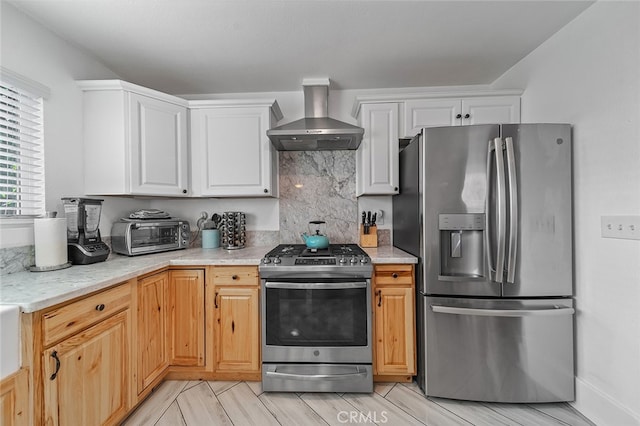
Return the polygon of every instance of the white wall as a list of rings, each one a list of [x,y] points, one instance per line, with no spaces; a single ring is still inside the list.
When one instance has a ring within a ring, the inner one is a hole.
[[[83,180],[82,101],[81,92],[76,86],[75,80],[117,78],[115,74],[95,59],[64,41],[2,0],[0,4],[1,36],[0,61],[3,67],[46,86],[50,89],[51,95],[44,103],[46,202],[46,209],[62,213],[61,196],[83,196]],[[149,201],[111,197],[104,204],[101,231],[108,236],[112,217],[121,217],[123,211],[128,211],[148,205]],[[15,247],[33,244],[33,231],[31,223],[14,226],[1,225],[0,248]]]
[[[640,425],[640,241],[600,238],[600,218],[604,215],[640,215],[640,2],[597,2],[520,62],[494,83],[495,88],[521,87],[526,89],[522,98],[522,122],[567,122],[573,124],[574,150],[575,290],[577,310],[577,391],[576,408],[600,425]]]

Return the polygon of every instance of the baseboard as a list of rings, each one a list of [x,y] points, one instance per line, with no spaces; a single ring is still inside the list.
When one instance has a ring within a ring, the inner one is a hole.
[[[570,404],[577,410],[597,425],[602,426],[612,425],[621,426],[640,426],[640,416],[621,404],[610,396],[596,388],[592,385],[576,377],[576,401]]]

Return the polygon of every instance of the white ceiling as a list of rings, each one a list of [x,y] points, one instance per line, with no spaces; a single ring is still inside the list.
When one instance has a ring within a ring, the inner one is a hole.
[[[298,91],[304,77],[330,77],[333,89],[360,89],[489,84],[593,3],[585,1],[325,1],[316,0],[280,1],[263,0],[231,1],[208,0],[14,0],[9,2],[63,38],[89,52],[125,80],[173,94]]]

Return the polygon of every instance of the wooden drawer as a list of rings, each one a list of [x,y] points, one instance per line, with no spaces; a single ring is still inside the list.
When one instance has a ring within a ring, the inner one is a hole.
[[[212,268],[213,270],[213,283],[215,286],[226,285],[246,285],[257,286],[259,283],[258,271],[256,266],[216,266]]]
[[[374,279],[376,285],[412,285],[414,282],[414,268],[412,264],[389,264],[385,265],[374,265]]]
[[[54,343],[112,315],[128,306],[130,302],[130,287],[127,282],[114,288],[89,296],[85,298],[57,308],[47,312],[42,316],[43,335],[44,345],[47,346]]]

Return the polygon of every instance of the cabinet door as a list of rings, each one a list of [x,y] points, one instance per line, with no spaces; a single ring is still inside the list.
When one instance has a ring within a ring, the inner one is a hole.
[[[381,195],[398,193],[399,179],[398,167],[399,161],[398,121],[399,113],[399,103],[375,103],[373,104],[366,104],[361,107],[360,123],[365,130],[362,143],[358,149],[356,157],[356,165],[357,169],[356,180],[357,196],[364,195]]]
[[[203,270],[175,270],[169,272],[169,294],[171,318],[170,365],[187,366],[204,366],[205,358],[205,286]]]
[[[129,350],[128,327],[130,311],[128,309],[99,323],[92,327],[69,338],[43,352],[44,407],[45,425],[96,425],[113,424],[124,416],[128,409],[128,397],[130,370],[129,365]]]
[[[462,122],[458,116],[461,114],[461,99],[451,98],[443,99],[431,99],[409,100],[404,103],[404,137],[412,137],[419,133],[421,128],[428,127],[449,126],[458,125]]]
[[[137,311],[137,321],[138,331],[137,342],[138,346],[137,351],[137,390],[139,394],[166,370],[169,364],[168,325],[168,272],[162,272],[143,279],[138,282]]]
[[[493,124],[520,123],[520,98],[517,96],[497,96],[493,97],[482,97],[462,99],[462,125],[481,124]]]
[[[184,196],[188,194],[187,120],[186,115],[187,111],[185,107],[137,94],[129,93],[130,123],[130,141],[131,193],[146,195],[167,195]]]
[[[414,299],[412,287],[386,287],[380,286],[375,288],[375,374],[406,375],[413,375],[416,371],[415,364]]]
[[[258,288],[217,287],[215,290],[214,305],[216,312],[216,335],[215,344],[217,356],[216,365],[216,372],[260,372],[259,295]]]
[[[277,153],[265,133],[270,128],[270,109],[266,107],[224,107],[218,108],[195,109],[191,111],[192,161],[193,170],[192,181],[194,195],[209,196],[277,196]]]
[[[25,426],[29,424],[28,401],[28,370],[21,368],[18,372],[7,378],[3,379],[0,385],[0,425],[7,426]]]

